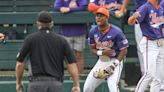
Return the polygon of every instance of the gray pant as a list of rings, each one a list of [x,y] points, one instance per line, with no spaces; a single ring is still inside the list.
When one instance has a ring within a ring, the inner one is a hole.
[[[27,92],[63,92],[62,83],[63,82],[57,81],[31,81],[33,82],[29,82],[27,89]]]

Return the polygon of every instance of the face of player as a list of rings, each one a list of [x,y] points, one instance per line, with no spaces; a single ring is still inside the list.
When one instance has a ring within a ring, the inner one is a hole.
[[[99,13],[97,14],[96,15],[96,22],[98,26],[102,26],[106,24],[107,22],[108,24],[108,18],[104,15],[100,13]]]

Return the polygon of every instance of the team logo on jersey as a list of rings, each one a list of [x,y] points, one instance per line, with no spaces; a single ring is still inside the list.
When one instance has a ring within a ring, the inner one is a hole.
[[[150,25],[154,28],[159,28],[160,25],[164,23],[164,18],[162,13],[158,14],[158,17],[157,14],[154,10],[150,10],[150,12],[149,16],[151,20],[150,21]]]
[[[125,45],[126,44],[128,44],[128,40],[126,39],[121,42]]]
[[[99,49],[111,48],[112,47],[114,43],[110,40],[110,41],[99,42],[96,44],[96,48]]]
[[[94,34],[94,39],[97,44],[99,40],[98,34]]]

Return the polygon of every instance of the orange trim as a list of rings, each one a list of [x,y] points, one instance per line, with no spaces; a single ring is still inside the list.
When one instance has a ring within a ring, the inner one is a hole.
[[[148,0],[148,3],[149,1],[151,5],[152,3],[153,7],[155,7],[157,9],[159,9],[159,4],[158,6],[155,2]]]
[[[107,29],[103,30],[101,30],[101,32],[103,35],[107,33],[110,29],[110,24]]]

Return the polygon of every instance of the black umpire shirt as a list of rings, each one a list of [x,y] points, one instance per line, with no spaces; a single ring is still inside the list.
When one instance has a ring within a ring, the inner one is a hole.
[[[31,64],[32,72],[33,76],[42,75],[50,76],[58,78],[62,78],[64,74],[64,66],[63,62],[65,58],[67,59],[68,63],[74,63],[75,61],[75,56],[74,56],[72,51],[69,45],[65,39],[61,36],[51,31],[47,30],[41,30],[39,31],[34,33],[27,36],[25,39],[23,46],[17,56],[17,61],[22,62],[24,62],[23,61],[27,55],[29,55]]]

